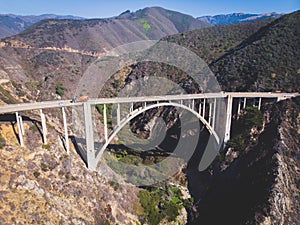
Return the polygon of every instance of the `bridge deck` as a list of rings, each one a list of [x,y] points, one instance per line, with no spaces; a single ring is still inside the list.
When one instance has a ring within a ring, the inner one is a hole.
[[[289,98],[299,96],[299,93],[283,93],[261,92],[220,92],[216,93],[189,94],[174,95],[156,96],[130,97],[103,98],[92,99],[87,101],[91,104],[105,104],[128,103],[141,102],[164,101],[187,100],[196,99],[201,99],[224,98],[230,96],[233,98]],[[41,109],[52,108],[79,106],[84,103],[72,103],[71,100],[57,100],[55,101],[50,101],[31,103],[25,103],[15,104],[0,106],[0,113],[4,114],[5,113],[16,112]]]

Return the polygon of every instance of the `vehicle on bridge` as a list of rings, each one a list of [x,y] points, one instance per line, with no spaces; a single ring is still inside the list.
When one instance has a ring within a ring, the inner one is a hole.
[[[85,102],[89,100],[89,97],[87,96],[82,96],[78,97],[76,96],[72,98],[71,102],[74,103],[81,102]]]

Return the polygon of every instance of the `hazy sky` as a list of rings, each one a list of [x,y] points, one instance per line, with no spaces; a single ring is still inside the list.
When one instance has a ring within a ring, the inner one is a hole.
[[[62,15],[74,15],[89,18],[104,18],[118,15],[127,9],[134,11],[150,6],[160,6],[169,9],[182,12],[196,17],[204,15],[209,15],[222,14],[236,12],[265,13],[263,12],[282,12],[286,13],[298,10],[300,7],[300,0],[218,0],[184,0],[182,1],[170,0],[103,0],[0,0],[1,5],[0,10],[1,15],[10,13],[22,15],[36,15],[48,13],[52,13]]]

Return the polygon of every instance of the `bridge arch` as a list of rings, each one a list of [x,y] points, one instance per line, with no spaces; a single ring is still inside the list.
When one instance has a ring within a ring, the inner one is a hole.
[[[207,129],[211,135],[213,135],[218,145],[220,143],[220,139],[216,132],[204,117],[202,116],[197,112],[189,107],[182,104],[177,103],[173,102],[161,102],[159,103],[152,104],[144,107],[140,107],[134,110],[128,114],[125,118],[120,121],[120,125],[115,128],[112,133],[110,133],[108,138],[106,142],[104,143],[96,157],[96,161],[97,165],[100,160],[103,153],[107,147],[124,126],[128,123],[133,119],[142,113],[147,111],[148,110],[159,107],[168,106],[178,107],[186,110],[190,112],[198,118],[203,124]]]

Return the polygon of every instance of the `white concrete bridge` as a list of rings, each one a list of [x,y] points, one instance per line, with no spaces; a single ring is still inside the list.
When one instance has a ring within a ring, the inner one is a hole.
[[[22,117],[20,112],[26,111],[39,110],[41,120],[43,139],[45,145],[47,142],[47,134],[46,117],[42,109],[61,108],[63,119],[65,146],[69,154],[69,136],[66,111],[64,110],[68,107],[83,107],[86,145],[86,150],[83,157],[87,164],[89,169],[95,170],[101,158],[102,154],[109,144],[127,123],[142,113],[153,108],[169,106],[181,108],[188,111],[197,117],[214,138],[215,142],[219,145],[227,142],[230,138],[231,123],[233,114],[239,115],[241,110],[250,104],[257,107],[260,110],[263,103],[266,99],[274,99],[274,101],[278,101],[294,97],[299,96],[299,93],[282,93],[260,92],[220,92],[216,93],[194,94],[169,95],[161,96],[129,97],[105,98],[91,99],[85,102],[72,103],[71,100],[16,104],[0,106],[0,114],[15,113],[18,130],[20,145],[24,147],[24,139],[23,141],[24,131]],[[103,109],[104,139],[99,150],[95,151],[94,132],[94,128],[92,116],[92,108],[96,105],[103,105]],[[116,124],[110,131],[108,128],[107,105],[112,105],[116,106]],[[217,120],[223,120],[225,125],[224,135],[220,136],[218,124],[221,122]],[[122,118],[120,104],[128,106],[128,110]],[[224,117],[217,116],[218,111],[225,109]],[[220,109],[221,101],[225,103],[223,109]],[[233,110],[234,101],[236,106]]]

